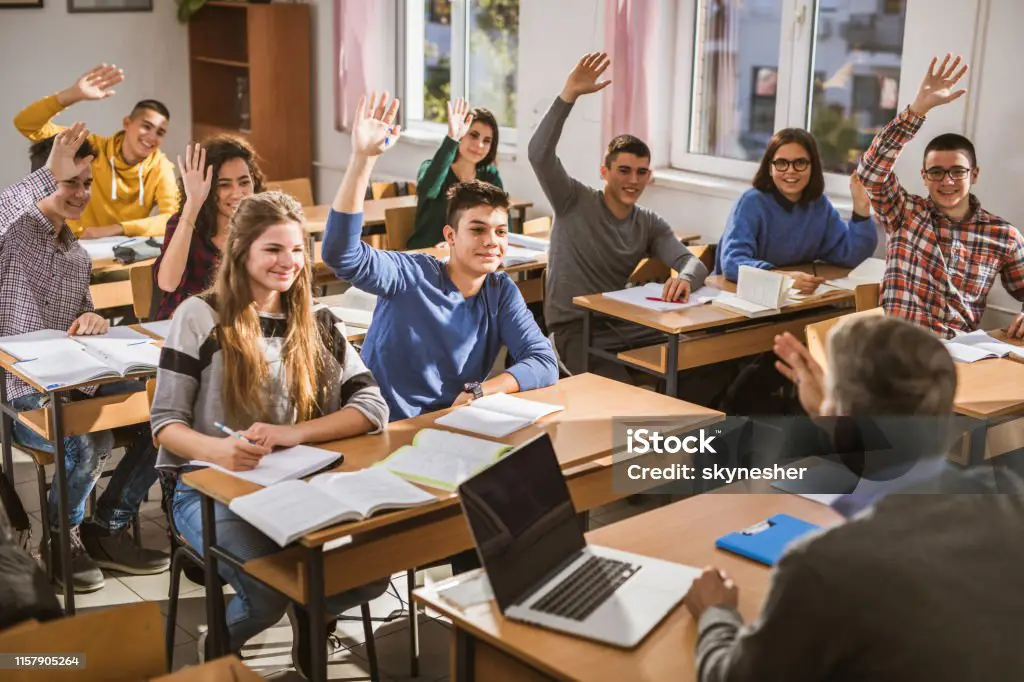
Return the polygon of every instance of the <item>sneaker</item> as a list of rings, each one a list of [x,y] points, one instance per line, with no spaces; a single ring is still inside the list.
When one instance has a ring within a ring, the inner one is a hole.
[[[293,634],[292,651],[291,651],[294,668],[304,679],[311,679],[311,647],[308,623],[308,619],[304,613],[298,614],[294,605],[289,605],[287,612],[292,628]],[[331,620],[326,624],[327,638],[327,657],[341,647],[341,640],[336,634],[337,618]]]
[[[198,628],[197,651],[197,657],[199,665],[204,664],[208,657],[206,645],[208,633],[208,627],[205,625],[199,625]]]
[[[72,579],[72,588],[75,593],[90,593],[102,589],[105,585],[105,580],[101,570],[86,551],[80,533],[80,526],[75,526],[69,529],[70,539]],[[63,575],[60,548],[60,535],[59,530],[53,529],[51,533],[51,543],[49,555],[49,560],[56,583],[63,587]],[[45,557],[45,548],[42,541],[40,547],[40,554]]]
[[[95,523],[87,523],[83,525],[82,537],[86,550],[98,566],[133,575],[149,575],[158,574],[168,570],[170,563],[169,555],[160,551],[137,547],[125,526],[117,530],[108,530]]]

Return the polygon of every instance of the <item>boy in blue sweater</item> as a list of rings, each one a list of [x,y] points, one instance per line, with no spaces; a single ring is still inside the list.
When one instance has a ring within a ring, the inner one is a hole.
[[[855,176],[850,179],[855,210],[852,219],[846,223],[824,193],[824,175],[816,143],[812,135],[803,129],[789,128],[780,131],[773,137],[762,159],[751,189],[744,193],[733,208],[716,254],[716,272],[732,282],[737,280],[739,267],[745,265],[763,269],[774,269],[819,260],[846,267],[854,267],[872,255],[877,244],[877,231],[870,217],[870,200]],[[794,288],[803,293],[812,293],[824,279],[798,272],[788,272],[794,280]]]
[[[502,190],[478,181],[457,184],[450,193],[444,237],[450,248],[450,257],[446,262],[429,255],[376,250],[361,241],[363,198],[376,158],[398,140],[399,126],[392,127],[400,103],[394,99],[387,107],[387,92],[379,100],[360,98],[353,127],[351,158],[328,219],[323,246],[323,259],[340,278],[380,298],[363,349],[363,359],[376,379],[395,419],[402,419],[459,404],[496,392],[512,393],[552,385],[559,375],[553,349],[541,332],[513,280],[498,271],[508,244],[508,196]],[[499,375],[485,381],[502,345],[506,346],[515,364]]]

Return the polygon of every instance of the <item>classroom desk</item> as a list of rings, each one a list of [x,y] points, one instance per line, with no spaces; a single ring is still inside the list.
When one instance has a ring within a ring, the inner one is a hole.
[[[264,678],[244,664],[234,654],[198,665],[186,667],[174,673],[155,678],[149,682],[263,682]]]
[[[62,397],[79,388],[133,379],[147,379],[155,376],[155,371],[86,382],[54,388],[44,387],[18,371],[16,358],[0,350],[0,447],[2,451],[3,473],[13,485],[13,421],[17,420],[53,444],[55,469],[53,485],[57,485],[60,522],[59,538],[62,561],[62,580],[64,584],[65,612],[71,616],[75,611],[72,578],[69,529],[67,521],[69,515],[64,448],[64,437],[84,434],[137,424],[149,420],[149,406],[145,390],[134,393],[97,397],[64,403]],[[49,398],[49,407],[17,413],[8,403],[5,376],[7,371]],[[157,340],[163,341],[139,326],[132,326],[138,331]],[[48,570],[54,570],[47,560]]]
[[[768,351],[772,348],[774,337],[786,330],[801,338],[806,325],[850,312],[855,296],[853,291],[835,290],[786,306],[780,314],[768,317],[750,318],[714,305],[705,305],[673,312],[658,312],[596,294],[575,297],[572,303],[583,310],[584,351],[583,370],[587,370],[591,355],[651,374],[665,380],[667,395],[676,396],[678,371]],[[592,319],[595,314],[631,322],[662,333],[666,339],[664,343],[616,352],[612,352],[592,346]],[[817,272],[828,280],[846,276],[850,269],[827,265],[817,265]],[[716,275],[707,278],[707,284],[728,291],[735,292],[735,285]],[[786,268],[811,272],[811,265]]]
[[[626,650],[504,619],[493,600],[462,610],[438,596],[438,589],[477,576],[476,570],[440,584],[415,590],[415,599],[448,617],[454,625],[451,674],[454,681],[623,680],[660,682],[665,679],[684,682],[696,679],[695,656],[697,625],[681,602],[634,650]],[[743,529],[781,512],[827,527],[841,523],[842,518],[830,508],[790,494],[702,494],[587,533],[587,542],[697,567],[713,565],[725,570],[739,585],[739,609],[748,623],[757,616],[769,588],[770,568],[713,547],[716,539],[730,532]]]
[[[413,207],[417,206],[417,195],[412,195],[364,201],[363,213],[364,229],[366,234],[383,234],[386,210],[394,208]],[[318,235],[324,233],[331,205],[304,206],[303,211],[306,218],[305,228],[308,235]],[[512,198],[510,209],[515,213],[517,224],[521,225],[525,220],[526,210],[534,205],[530,200]]]
[[[129,306],[133,304],[133,296],[130,279],[129,278],[90,284],[90,292],[94,307],[98,311],[118,307]],[[104,258],[92,260],[92,274],[94,278],[96,275],[120,272],[127,272],[133,268],[143,266],[151,266],[156,259],[148,259],[131,264],[124,264],[117,261],[113,258]]]
[[[183,481],[203,494],[203,525],[208,595],[218,595],[217,562],[226,561],[308,609],[311,624],[325,622],[324,598],[416,566],[427,565],[473,546],[455,494],[435,490],[438,502],[418,508],[386,512],[363,521],[342,524],[309,534],[277,554],[241,564],[217,546],[213,501],[228,505],[234,498],[257,490],[259,486],[219,471],[209,469],[186,473]],[[612,417],[660,417],[684,420],[693,430],[723,419],[719,412],[586,373],[559,382],[555,386],[524,393],[525,398],[562,405],[565,409],[500,440],[511,445],[518,445],[545,431],[550,435],[578,511],[583,512],[624,496],[612,488]],[[345,460],[337,471],[354,471],[373,465],[410,440],[422,427],[443,428],[433,424],[446,410],[392,423],[384,433],[345,440],[319,446],[345,453]],[[211,645],[217,653],[223,649],[224,600],[211,598],[206,600]],[[326,679],[324,628],[311,626],[314,679]]]
[[[979,425],[965,442],[965,448],[955,460],[962,465],[975,465],[1024,446],[1024,395],[1024,362],[1008,358],[993,358],[971,363],[955,363],[957,375],[957,388],[954,398],[954,409],[957,414],[975,418],[979,421]]]

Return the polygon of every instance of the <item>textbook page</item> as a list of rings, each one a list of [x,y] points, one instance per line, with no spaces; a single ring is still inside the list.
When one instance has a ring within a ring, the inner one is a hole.
[[[86,348],[89,353],[116,370],[121,376],[138,371],[154,370],[159,366],[160,349],[151,338],[127,327],[112,327],[107,334],[90,336],[74,336],[74,340]]]
[[[422,429],[413,440],[413,444],[399,448],[380,464],[406,479],[444,490],[454,491],[459,484],[490,464],[511,448],[503,444],[463,435],[432,429]]]
[[[314,477],[308,482],[310,486],[334,498],[337,503],[352,508],[364,519],[381,510],[413,507],[435,502],[438,498],[382,467],[372,467],[355,472],[324,473]]]
[[[149,332],[157,336],[162,339],[166,339],[171,327],[172,319],[142,323],[141,326]]]
[[[788,277],[780,273],[746,266],[740,266],[737,282],[736,295],[740,298],[750,303],[767,308],[779,308],[785,301],[786,295],[790,288],[790,281]]]
[[[119,235],[117,236],[105,237],[94,239],[79,240],[78,243],[87,253],[91,260],[114,259],[114,248],[121,245],[128,245],[142,238]]]
[[[508,242],[510,246],[522,247],[530,250],[546,252],[549,248],[549,242],[548,240],[521,234],[517,233],[509,232],[508,237]]]
[[[1024,359],[1024,347],[1017,346],[995,338],[983,330],[977,330],[973,332],[960,334],[952,339],[943,341],[948,346],[965,346],[985,351],[996,357],[1003,357],[1010,355]]]
[[[539,256],[540,252],[528,248],[509,245],[505,252],[503,260],[503,267],[508,267],[537,261]]]
[[[42,356],[17,363],[17,369],[47,390],[84,383],[92,380],[120,376],[118,372],[99,359],[88,353],[85,347],[72,342],[72,347],[60,354],[59,358],[52,356]]]
[[[320,470],[342,457],[340,453],[304,445],[299,445],[274,451],[262,457],[254,469],[247,471],[232,471],[215,464],[199,460],[192,460],[189,464],[213,468],[262,486],[271,486],[284,481],[298,479]]]
[[[885,260],[877,258],[868,258],[849,273],[846,277],[828,281],[829,284],[835,287],[848,290],[854,290],[858,285],[865,284],[881,283],[884,275],[885,267]]]
[[[336,498],[313,487],[301,480],[289,480],[267,487],[256,492],[235,498],[229,505],[230,510],[259,530],[283,547],[306,534],[351,518],[358,518],[356,510],[340,506]]]
[[[44,329],[28,333],[4,337],[0,338],[0,349],[17,359],[23,361],[51,355],[71,352],[81,347],[64,331]]]
[[[496,438],[500,438],[532,424],[544,416],[565,409],[561,406],[531,401],[501,393],[474,400],[469,404],[455,409],[435,421],[437,424]]]
[[[352,327],[364,329],[368,329],[372,322],[373,312],[369,311],[343,307],[339,306],[331,306],[330,310],[333,315],[345,323],[346,327]]]
[[[648,283],[641,286],[632,287],[616,291],[603,293],[605,297],[659,312],[666,312],[685,309],[711,303],[726,292],[711,286],[704,286],[691,293],[687,302],[669,302],[662,299],[663,285],[658,283]]]

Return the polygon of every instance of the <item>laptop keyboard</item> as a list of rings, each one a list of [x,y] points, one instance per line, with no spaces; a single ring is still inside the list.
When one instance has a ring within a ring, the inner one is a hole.
[[[588,559],[541,599],[530,608],[533,610],[579,621],[585,619],[613,594],[612,593],[628,580],[641,567],[626,562],[593,556]]]

